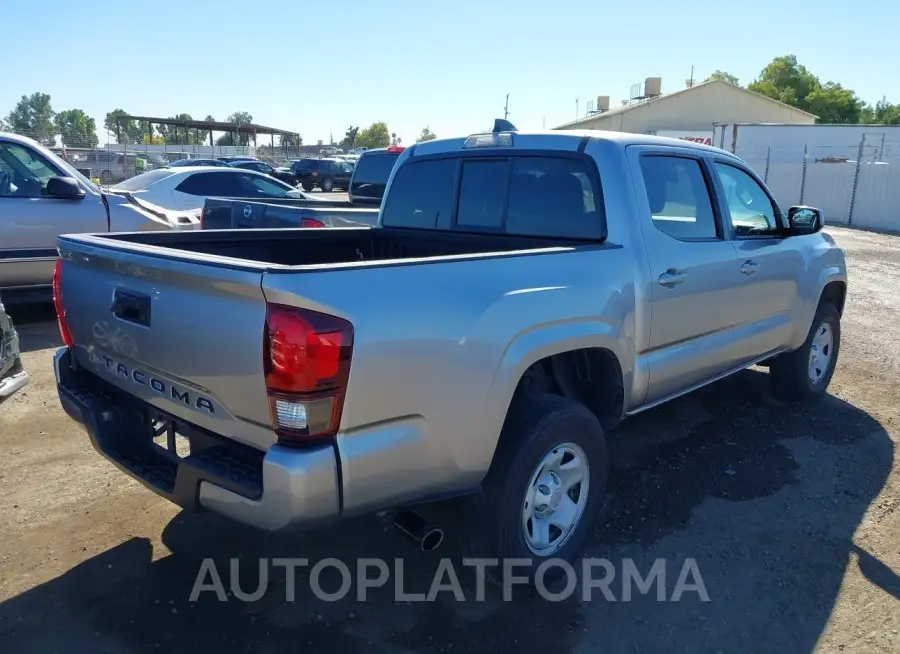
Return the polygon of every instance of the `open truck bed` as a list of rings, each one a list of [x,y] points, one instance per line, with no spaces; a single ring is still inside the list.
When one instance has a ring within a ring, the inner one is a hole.
[[[145,232],[67,236],[61,237],[61,243],[76,241],[97,246],[128,250],[169,258],[184,258],[199,262],[214,263],[224,258],[250,267],[313,267],[319,269],[368,266],[377,263],[425,263],[430,259],[445,261],[455,259],[518,253],[557,252],[579,246],[600,246],[570,239],[481,234],[431,230],[376,228],[342,228],[338,229],[292,229],[210,230],[186,232]]]

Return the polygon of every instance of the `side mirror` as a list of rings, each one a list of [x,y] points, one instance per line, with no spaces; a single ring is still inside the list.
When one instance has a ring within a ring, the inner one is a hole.
[[[824,226],[824,217],[822,211],[816,208],[805,206],[790,206],[787,217],[792,235],[803,235],[815,233],[822,230]]]
[[[70,200],[79,200],[84,198],[85,194],[75,178],[69,177],[51,177],[48,181],[46,189],[46,196],[52,198]]]

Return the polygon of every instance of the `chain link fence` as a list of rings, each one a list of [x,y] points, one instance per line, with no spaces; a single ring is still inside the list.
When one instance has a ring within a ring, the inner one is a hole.
[[[252,156],[273,166],[285,166],[295,159],[317,157],[324,145],[281,146],[262,143],[262,137],[256,142],[260,145],[237,146],[188,144],[98,143],[94,134],[73,133],[51,134],[22,130],[13,130],[13,133],[30,138],[44,145],[88,177],[105,184],[114,184],[151,169],[158,168],[181,159],[216,159],[221,157]]]
[[[853,225],[866,228],[900,231],[900,143],[887,141],[884,133],[864,134],[856,146],[805,145],[801,148],[780,146],[776,143],[766,146],[755,145],[752,149],[737,152],[764,180],[783,210],[793,205],[809,205],[822,209],[827,223]]]

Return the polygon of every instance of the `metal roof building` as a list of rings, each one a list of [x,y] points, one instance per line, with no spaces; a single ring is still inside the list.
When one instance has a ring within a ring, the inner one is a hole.
[[[645,83],[646,90],[643,96],[630,104],[608,110],[608,97],[599,96],[597,106],[600,110],[580,119],[559,126],[553,129],[587,129],[647,133],[662,131],[709,131],[716,125],[753,123],[814,124],[817,116],[740,87],[718,80],[704,82],[667,94],[659,94],[660,78],[648,78]]]

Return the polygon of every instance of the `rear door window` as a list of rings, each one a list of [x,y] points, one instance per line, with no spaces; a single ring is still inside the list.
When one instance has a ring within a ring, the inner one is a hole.
[[[394,180],[391,192],[387,197],[382,214],[382,225],[394,227],[435,228],[441,216],[448,219],[453,210],[454,188],[457,163],[456,159],[439,159],[409,163],[399,170]]]

